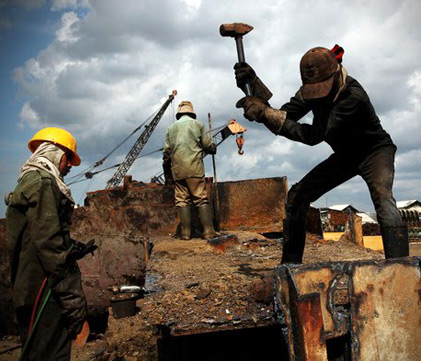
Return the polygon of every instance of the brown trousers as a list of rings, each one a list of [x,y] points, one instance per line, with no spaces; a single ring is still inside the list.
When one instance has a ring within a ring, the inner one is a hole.
[[[188,207],[193,203],[197,208],[204,205],[209,204],[205,183],[204,177],[200,178],[189,178],[175,181],[175,203],[176,207]]]

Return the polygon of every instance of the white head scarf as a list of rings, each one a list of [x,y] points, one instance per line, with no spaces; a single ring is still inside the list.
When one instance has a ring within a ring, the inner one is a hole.
[[[47,172],[52,175],[56,182],[62,194],[68,198],[73,204],[74,202],[70,190],[64,182],[63,177],[60,175],[59,168],[62,157],[65,152],[52,143],[48,142],[44,142],[40,144],[36,150],[28,160],[22,167],[18,180],[18,182],[22,179],[24,175],[31,171],[39,169]]]
[[[346,80],[348,72],[341,64],[340,69],[340,73],[341,71],[339,78],[339,85],[337,93],[334,98],[333,102],[335,102],[341,93],[342,93],[346,86]]]

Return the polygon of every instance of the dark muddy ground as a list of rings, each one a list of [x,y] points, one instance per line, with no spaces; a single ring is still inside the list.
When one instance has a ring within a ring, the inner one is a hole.
[[[233,231],[237,239],[215,247],[200,239],[182,241],[168,236],[154,240],[154,250],[147,266],[146,292],[144,298],[137,300],[137,313],[132,317],[115,319],[111,314],[108,318],[108,326],[104,333],[94,335],[83,349],[73,348],[72,361],[105,360],[153,360],[176,359],[168,356],[172,349],[167,341],[200,334],[212,335],[222,332],[248,330],[259,327],[263,330],[276,324],[273,315],[272,291],[273,269],[279,264],[282,247],[278,239],[270,239],[256,233]],[[304,258],[304,263],[315,263],[322,262],[384,258],[382,253],[359,247],[345,240],[337,242],[321,240],[308,234]],[[17,338],[10,337],[0,342],[0,361],[14,360],[18,357],[19,349],[4,351],[17,345]],[[412,245],[410,255],[421,255],[421,245]],[[163,342],[157,343],[157,339],[168,340]]]

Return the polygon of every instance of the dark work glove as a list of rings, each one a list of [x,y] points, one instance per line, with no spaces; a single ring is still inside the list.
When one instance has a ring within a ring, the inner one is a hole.
[[[238,87],[244,91],[245,91],[245,85],[247,81],[248,80],[251,86],[253,85],[257,77],[255,72],[251,66],[250,66],[246,63],[236,63],[234,66],[235,76],[237,87]]]
[[[255,120],[256,121],[263,124],[271,131],[275,134],[280,134],[281,131],[286,121],[287,115],[285,111],[272,108],[268,104],[264,102],[258,97],[251,96],[249,97],[245,97],[239,100],[236,105],[237,108],[244,108],[244,117],[251,121]]]
[[[163,168],[165,181],[165,185],[172,185],[175,183],[173,178],[172,175],[172,164],[170,156],[164,154],[163,161]]]
[[[244,108],[244,117],[251,121],[256,121],[261,123],[263,120],[264,111],[269,106],[263,102],[260,98],[253,96],[248,96],[241,99],[236,103],[236,108]]]
[[[252,95],[260,98],[265,102],[269,101],[273,94],[271,92],[268,88],[261,80],[256,74],[252,67],[246,63],[236,63],[234,66],[235,76],[237,85],[246,95],[245,86],[247,79],[250,84]]]
[[[212,155],[216,154],[217,150],[217,146],[213,143],[206,149],[205,148],[205,152],[206,154],[210,154]]]
[[[69,253],[67,257],[68,260],[79,260],[86,256],[86,255],[90,253],[94,254],[93,253],[98,247],[99,246],[95,245],[95,240],[91,240],[88,242],[86,244],[75,240],[72,240],[73,247],[72,248]]]
[[[52,288],[53,295],[58,301],[63,310],[63,314],[66,326],[69,332],[71,338],[75,338],[82,328],[85,319],[87,315],[87,305],[84,293],[83,292],[80,273],[78,270],[69,274],[64,278],[55,284]]]

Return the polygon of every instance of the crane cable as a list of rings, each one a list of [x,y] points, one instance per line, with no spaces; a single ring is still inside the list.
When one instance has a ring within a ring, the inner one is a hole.
[[[110,169],[119,167],[122,164],[120,163],[114,165],[95,172],[88,172],[81,174],[85,176],[85,178],[77,180],[71,181],[73,182],[68,183],[69,186],[93,178],[93,176],[97,175],[97,174],[101,173]],[[140,155],[135,159],[137,159],[148,156],[155,153],[159,152],[163,150],[163,148],[160,148],[144,155]]]
[[[102,158],[81,172],[69,178],[69,180],[74,180],[75,183],[76,178],[86,175],[86,173],[90,172],[92,169],[102,165],[108,157],[112,154],[120,147],[134,134],[142,128],[151,118],[155,116],[158,111],[156,111],[156,112],[152,114],[140,125],[136,128],[125,138],[107,154]]]
[[[120,163],[114,165],[95,172],[91,172],[91,170],[103,164],[106,159],[113,153],[123,144],[135,133],[149,121],[156,113],[149,117],[139,126],[134,130],[121,142],[111,151],[105,156],[100,160],[93,164],[82,172],[74,176],[70,177],[68,185],[73,185],[93,178],[93,176],[108,170],[119,167],[122,164]],[[160,148],[147,154],[138,156],[137,159],[150,155],[163,150],[163,148]],[[227,125],[225,124],[221,126],[214,129],[214,134],[218,133],[221,130]],[[155,175],[157,176],[161,174],[161,171]],[[89,187],[92,183],[92,179],[88,186]],[[208,130],[207,132],[208,136],[210,133]]]

